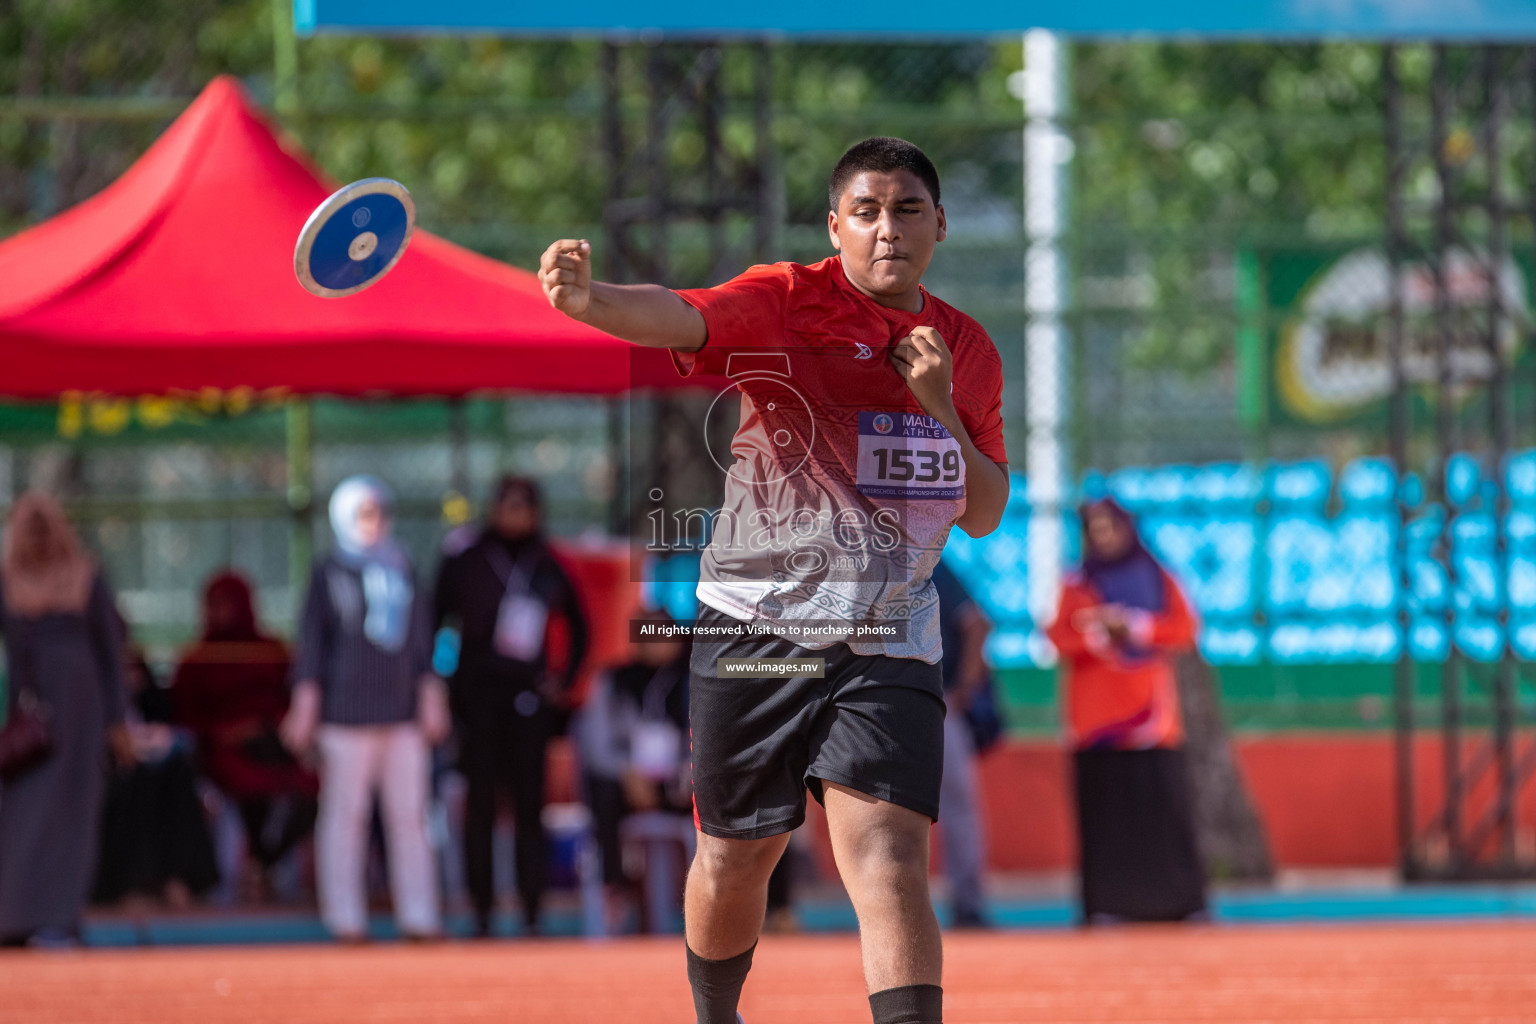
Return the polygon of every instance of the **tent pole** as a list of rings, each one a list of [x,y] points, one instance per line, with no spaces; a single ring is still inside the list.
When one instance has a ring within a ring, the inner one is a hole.
[[[462,394],[448,398],[450,453],[450,475],[449,488],[451,495],[456,495],[466,503],[470,500],[470,479],[467,399]]]
[[[313,537],[312,525],[313,503],[313,421],[311,400],[305,396],[289,399],[285,411],[286,459],[287,475],[287,500],[290,512],[289,581],[294,608],[296,612],[310,571]]]
[[[628,393],[611,397],[608,401],[607,414],[607,448],[610,471],[611,491],[609,507],[609,531],[614,536],[624,538],[629,537],[631,518],[629,508],[630,485],[626,447],[628,412]]]

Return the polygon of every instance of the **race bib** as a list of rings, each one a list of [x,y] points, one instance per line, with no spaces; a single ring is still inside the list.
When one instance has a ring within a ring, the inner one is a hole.
[[[655,781],[666,781],[675,777],[679,769],[682,737],[680,731],[669,721],[655,721],[642,719],[634,724],[631,734],[631,767],[640,774]]]
[[[964,496],[964,466],[960,445],[948,431],[930,416],[907,413],[859,412],[858,492],[871,497],[928,500],[958,500]]]
[[[547,619],[547,607],[539,600],[524,592],[506,593],[499,606],[493,644],[495,651],[506,658],[530,662],[537,661],[542,653]]]

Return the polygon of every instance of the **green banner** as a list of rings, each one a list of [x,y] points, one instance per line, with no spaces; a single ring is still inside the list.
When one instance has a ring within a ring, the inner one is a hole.
[[[76,392],[64,394],[58,402],[0,403],[0,441],[12,445],[34,445],[61,441],[88,445],[190,441],[211,444],[283,444],[285,425],[284,410],[293,396],[285,390],[209,389],[193,392],[127,397]],[[315,431],[318,440],[371,440],[446,436],[454,430],[455,402],[444,399],[350,399],[328,398],[314,401]],[[458,427],[467,436],[494,435],[502,431],[506,404],[499,398],[463,400]]]
[[[1262,335],[1266,359],[1240,359],[1245,419],[1252,418],[1262,393],[1262,416],[1267,427],[1335,428],[1341,426],[1384,426],[1393,383],[1388,316],[1392,292],[1391,268],[1384,250],[1376,244],[1350,248],[1258,250],[1241,253],[1237,263],[1239,304],[1247,307],[1237,341],[1240,356],[1255,349],[1256,334]],[[1486,252],[1467,248],[1450,250],[1443,266],[1451,342],[1444,361],[1459,400],[1476,401],[1496,364],[1489,346],[1491,311],[1496,307],[1503,315],[1496,345],[1506,369],[1530,362],[1530,347],[1524,340],[1531,327],[1532,262],[1528,251],[1495,262]],[[1432,402],[1443,366],[1438,341],[1443,333],[1435,299],[1440,291],[1431,263],[1410,259],[1400,269],[1405,328],[1403,369],[1419,410]],[[1257,321],[1250,315],[1253,305],[1263,310]]]

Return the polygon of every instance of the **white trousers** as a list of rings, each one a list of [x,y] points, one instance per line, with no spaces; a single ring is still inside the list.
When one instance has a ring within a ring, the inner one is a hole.
[[[945,717],[943,775],[941,787],[939,829],[944,855],[945,872],[949,880],[956,912],[965,915],[979,914],[982,909],[982,876],[986,853],[976,756],[970,732],[962,714],[951,709]]]
[[[418,728],[412,723],[380,726],[321,726],[318,738],[322,764],[318,819],[316,829],[317,882],[322,920],[336,936],[357,937],[367,933],[366,867],[369,829],[375,794],[379,796],[386,841],[392,899],[400,931],[415,935],[433,935],[441,929],[435,862],[428,835],[427,810],[430,785],[429,750]]]

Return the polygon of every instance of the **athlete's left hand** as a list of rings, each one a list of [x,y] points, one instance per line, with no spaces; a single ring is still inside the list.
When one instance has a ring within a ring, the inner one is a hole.
[[[980,537],[992,532],[999,524],[1006,504],[1009,486],[1006,464],[989,459],[977,449],[958,413],[952,394],[953,366],[951,353],[943,337],[931,327],[921,326],[895,344],[890,355],[890,364],[901,376],[925,413],[939,423],[958,441],[965,470],[965,510],[954,523],[971,536]]]
[[[952,407],[951,389],[953,370],[951,353],[939,332],[929,326],[919,326],[894,346],[889,357],[891,365],[905,380],[909,389],[927,414],[939,419],[943,419],[942,413]]]

